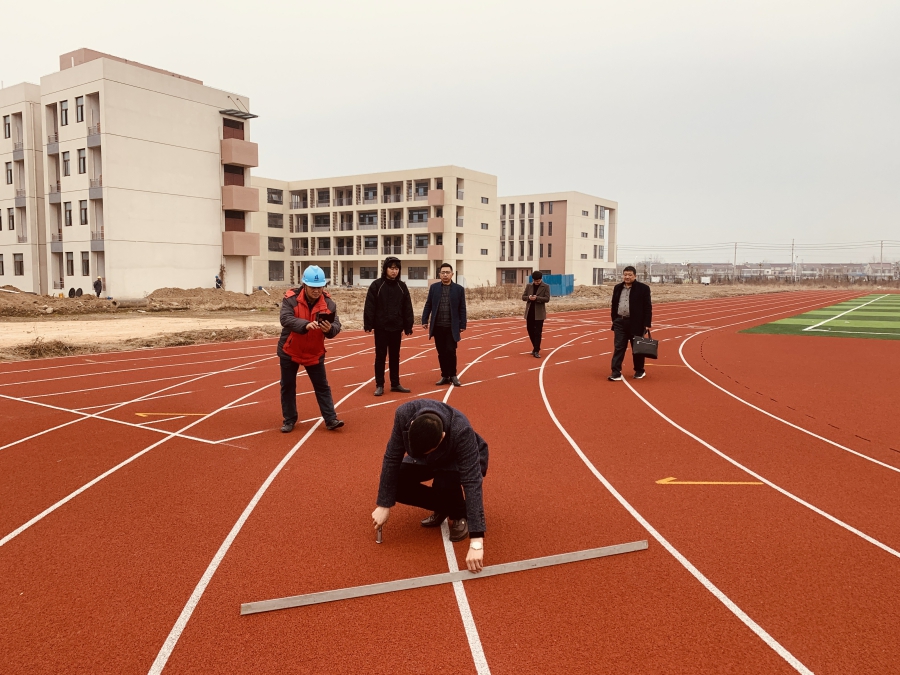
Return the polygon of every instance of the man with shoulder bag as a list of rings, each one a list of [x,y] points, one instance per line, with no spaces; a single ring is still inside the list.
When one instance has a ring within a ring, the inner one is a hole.
[[[627,347],[631,343],[635,379],[642,379],[646,376],[645,369],[645,356],[635,352],[635,347],[632,341],[634,337],[640,337],[649,332],[652,325],[652,304],[650,287],[636,280],[636,269],[632,266],[626,266],[623,271],[623,281],[614,287],[611,305],[612,330],[614,334],[614,349],[611,366],[611,374],[607,379],[611,381],[622,381],[621,369]]]

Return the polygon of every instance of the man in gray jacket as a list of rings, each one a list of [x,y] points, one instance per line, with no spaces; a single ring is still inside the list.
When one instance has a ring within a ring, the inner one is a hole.
[[[537,270],[532,273],[533,282],[525,287],[522,298],[526,303],[525,317],[528,334],[533,347],[532,355],[536,358],[540,358],[540,351],[542,336],[543,323],[546,318],[546,303],[550,301],[550,293],[549,286],[542,282],[542,272]]]
[[[464,415],[448,405],[431,399],[419,399],[400,405],[395,413],[393,429],[384,455],[376,508],[372,514],[375,529],[380,529],[387,521],[392,507],[398,502],[421,507],[434,512],[420,523],[424,528],[438,527],[449,517],[450,540],[456,542],[469,537],[470,547],[466,560],[468,569],[473,572],[481,571],[483,564],[483,544],[485,525],[482,491],[482,482],[488,467],[488,445],[474,430]],[[433,479],[432,487],[422,484]]]

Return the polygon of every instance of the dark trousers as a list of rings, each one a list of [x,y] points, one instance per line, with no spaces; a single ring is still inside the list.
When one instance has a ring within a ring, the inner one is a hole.
[[[454,340],[451,327],[434,326],[433,338],[438,355],[442,378],[449,378],[457,375],[457,342]]]
[[[374,329],[375,345],[375,382],[377,387],[383,387],[385,382],[384,374],[386,357],[389,357],[390,379],[391,386],[400,386],[400,352],[402,331],[391,331]]]
[[[612,374],[617,375],[621,374],[621,368],[624,360],[626,349],[631,342],[631,339],[634,335],[631,330],[630,325],[626,319],[619,318],[613,322],[614,340],[614,349],[611,366]],[[645,356],[634,354],[632,344],[632,352],[634,368],[636,373],[644,370],[645,360]]]
[[[538,352],[540,351],[542,336],[542,332],[544,320],[537,320],[532,317],[534,316],[528,316],[526,320],[527,331],[533,347],[533,351]]]
[[[466,517],[466,506],[458,471],[436,470],[425,465],[402,463],[399,474],[396,501],[402,503],[430,510],[447,516],[454,521]],[[434,479],[431,487],[422,484],[430,479]]]
[[[298,418],[296,399],[296,385],[297,375],[300,365],[290,359],[280,358],[281,382],[281,401],[284,423],[296,423]],[[315,393],[319,408],[323,418],[327,422],[337,419],[330,387],[327,381],[324,355],[319,363],[311,366],[304,366]]]

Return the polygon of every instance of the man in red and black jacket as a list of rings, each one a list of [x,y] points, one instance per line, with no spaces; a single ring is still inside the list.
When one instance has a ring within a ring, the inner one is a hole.
[[[280,313],[280,320],[283,330],[277,348],[281,372],[281,402],[283,414],[282,433],[290,433],[297,421],[298,415],[296,403],[296,379],[300,365],[304,366],[315,393],[327,430],[336,430],[345,424],[337,418],[330,387],[327,381],[325,366],[325,338],[334,338],[341,330],[335,303],[324,290],[327,281],[321,268],[311,265],[304,271],[301,287],[286,291]]]

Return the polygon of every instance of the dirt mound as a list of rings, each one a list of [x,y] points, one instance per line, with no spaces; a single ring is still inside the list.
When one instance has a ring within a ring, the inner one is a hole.
[[[6,293],[0,292],[0,316],[9,317],[25,317],[58,314],[67,315],[95,314],[113,312],[117,311],[117,303],[112,301],[85,294],[78,298],[62,298],[51,296],[41,296],[28,293]],[[4,287],[11,291],[14,287]]]
[[[245,310],[270,310],[274,307],[280,307],[283,291],[273,290],[270,294],[256,289],[250,296],[221,289],[197,288],[190,289],[170,288],[156,289],[147,296],[149,311],[174,311],[186,309],[201,311]]]

